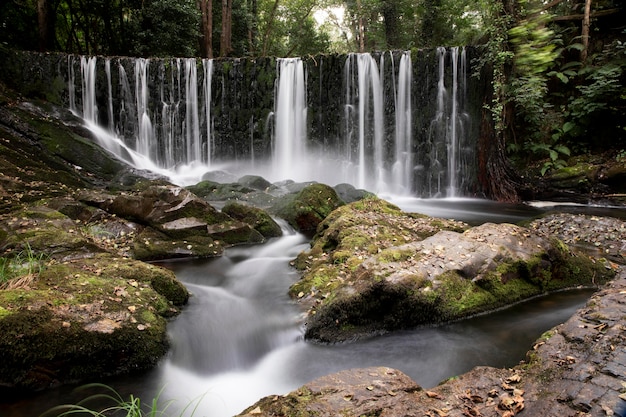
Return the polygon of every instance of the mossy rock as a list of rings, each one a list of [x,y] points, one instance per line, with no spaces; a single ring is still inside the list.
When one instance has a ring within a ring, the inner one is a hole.
[[[166,318],[176,314],[179,306],[186,303],[189,295],[186,289],[177,281],[172,272],[159,267],[106,254],[102,254],[92,258],[49,264],[25,285],[11,289],[0,291],[0,303],[2,310],[0,317],[0,348],[3,353],[3,360],[0,364],[0,382],[5,389],[40,390],[55,384],[84,381],[148,369],[156,365],[168,349]]]
[[[248,224],[260,233],[264,238],[269,238],[282,236],[282,229],[267,212],[261,209],[238,203],[230,202],[225,205],[222,209],[222,212],[235,219]]]
[[[529,229],[509,224],[486,224],[460,232],[466,225],[450,221],[403,213],[387,203],[373,199],[350,204],[335,211],[320,225],[310,250],[299,255],[293,264],[304,272],[302,278],[290,287],[290,295],[308,307],[308,314],[305,337],[325,342],[345,341],[370,334],[450,321],[497,309],[551,291],[583,285],[592,286],[604,283],[615,274],[603,264],[582,256],[576,256],[560,241],[548,239]]]
[[[80,225],[63,214],[57,211],[44,206],[30,206],[21,210],[12,212],[0,220],[0,228],[8,232],[0,250],[17,252],[29,250],[57,259],[63,259],[83,256],[104,251],[81,232]]]
[[[293,227],[297,230],[302,231],[314,231],[321,222],[334,210],[344,204],[333,188],[323,184],[315,183],[305,187],[294,196],[288,196],[271,209],[271,212],[284,219]]]
[[[135,238],[132,245],[132,252],[135,259],[146,261],[181,258],[190,258],[197,257],[202,258],[220,256],[223,254],[224,247],[223,243],[208,236],[188,236],[183,239],[176,239],[166,235],[152,228],[145,228]]]

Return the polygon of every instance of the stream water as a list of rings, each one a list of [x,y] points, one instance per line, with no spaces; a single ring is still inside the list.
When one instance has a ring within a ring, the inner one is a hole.
[[[587,290],[569,291],[535,299],[495,313],[439,327],[422,328],[374,337],[347,344],[321,345],[304,341],[302,337],[301,312],[287,297],[287,287],[299,278],[289,263],[299,252],[309,247],[308,237],[286,229],[285,235],[263,245],[231,248],[222,257],[210,260],[168,262],[161,265],[172,269],[194,294],[189,304],[169,325],[172,347],[169,354],[156,369],[146,373],[104,381],[125,397],[134,394],[147,403],[157,396],[164,401],[173,399],[167,415],[176,416],[187,405],[199,405],[193,416],[233,416],[265,395],[284,394],[319,376],[355,367],[388,366],[402,370],[426,389],[446,378],[463,373],[478,365],[505,367],[517,364],[541,333],[566,320],[584,303],[591,293]],[[518,221],[535,213],[519,207],[498,205],[495,211],[492,203],[476,201],[441,201],[437,204],[422,200],[397,202],[407,207],[454,217],[475,223],[481,220]],[[0,404],[0,415],[4,417],[35,417],[57,404],[80,402],[87,394],[73,392],[71,387],[63,387],[11,404]]]

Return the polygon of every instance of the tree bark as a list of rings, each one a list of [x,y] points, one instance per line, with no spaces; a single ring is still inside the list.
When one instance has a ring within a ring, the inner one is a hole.
[[[587,58],[589,45],[589,40],[590,18],[591,4],[591,0],[586,0],[585,2],[584,15],[582,23],[582,28],[581,35],[583,47],[581,51],[581,62],[584,64]]]
[[[54,49],[56,30],[55,32],[56,14],[55,12],[56,6],[53,4],[54,0],[37,0],[38,29],[39,49],[42,52]]]
[[[198,0],[202,18],[201,23],[201,31],[202,35],[201,50],[205,58],[213,58],[213,0]]]
[[[232,0],[222,0],[222,29],[220,41],[220,56],[225,57],[229,55],[232,51]]]

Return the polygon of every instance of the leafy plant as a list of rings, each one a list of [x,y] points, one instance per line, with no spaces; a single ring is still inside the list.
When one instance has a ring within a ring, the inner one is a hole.
[[[75,415],[85,415],[95,417],[119,416],[122,417],[167,417],[172,415],[166,413],[174,401],[172,400],[166,402],[162,405],[159,405],[159,401],[162,391],[148,404],[142,404],[141,399],[131,394],[128,399],[124,399],[115,389],[107,385],[98,383],[81,386],[76,390],[91,390],[96,389],[103,390],[103,392],[88,396],[77,404],[72,404],[62,405],[52,408],[42,415],[42,417],[50,416],[61,417],[65,417]],[[179,417],[183,416],[190,408],[192,417],[198,409],[201,398],[188,404],[178,414]],[[92,406],[88,406],[88,403],[96,403],[101,405],[96,406],[97,410]],[[104,406],[101,404],[111,404]]]
[[[541,169],[541,175],[543,176],[551,169],[559,169],[568,165],[565,160],[561,159],[561,155],[570,156],[571,152],[567,146],[560,144],[556,144],[552,145],[543,143],[529,143],[529,148],[533,153],[540,154],[548,154],[549,158],[543,165]]]

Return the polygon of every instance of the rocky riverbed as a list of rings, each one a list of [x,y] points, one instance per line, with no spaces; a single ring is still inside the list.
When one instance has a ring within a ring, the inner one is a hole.
[[[151,174],[132,170],[97,147],[79,121],[63,110],[25,102],[19,95],[0,86],[0,246],[3,262],[26,257],[38,267],[16,280],[7,280],[0,291],[0,321],[3,357],[0,378],[5,394],[14,389],[36,390],[59,384],[153,367],[167,351],[167,319],[183,309],[189,294],[170,272],[139,261],[176,257],[218,256],[227,245],[262,242],[273,229],[269,215],[229,204],[258,205],[303,231],[317,231],[311,249],[293,261],[304,277],[290,291],[307,312],[308,338],[335,342],[405,327],[461,318],[552,290],[578,285],[604,285],[624,261],[624,225],[617,219],[560,215],[538,219],[527,227],[490,224],[479,229],[457,222],[404,213],[392,205],[357,190],[316,184],[269,184],[249,177],[225,185],[208,181],[186,190]],[[561,416],[589,412],[593,415],[621,415],[624,353],[624,271],[617,279],[603,288],[575,318],[537,342],[525,363],[511,370],[478,369],[426,392],[397,371],[387,369],[357,370],[316,380],[288,396],[266,398],[246,412],[253,415],[365,414],[370,415],[514,415],[522,410],[557,410]]]

